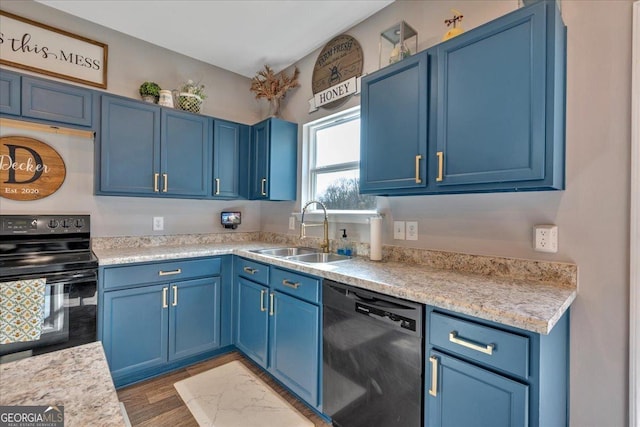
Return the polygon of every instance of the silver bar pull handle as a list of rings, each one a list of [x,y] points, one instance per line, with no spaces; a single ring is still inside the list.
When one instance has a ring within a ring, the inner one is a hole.
[[[274,293],[270,293],[270,310],[269,315],[272,316],[275,314],[274,303]]]
[[[265,290],[261,290],[260,293],[260,310],[261,312],[265,312],[266,311],[266,307],[264,305],[264,296],[266,292]]]
[[[173,299],[172,306],[177,306],[178,304],[178,288],[177,284],[172,286],[173,290]]]
[[[296,289],[300,286],[300,283],[298,282],[292,282],[286,279],[283,279],[282,282],[283,285],[286,286]]]
[[[162,308],[168,308],[167,298],[168,288],[166,287],[165,286],[162,290]]]
[[[179,267],[178,269],[170,271],[163,271],[161,270],[158,272],[159,276],[165,276],[172,275],[181,274],[181,270]]]
[[[252,275],[258,272],[258,270],[247,266],[245,266],[244,268],[243,266],[243,271]]]
[[[462,346],[485,354],[492,355],[495,346],[494,344],[480,345],[465,340],[458,337],[458,333],[454,330],[449,333],[449,341]]]
[[[437,396],[438,374],[438,358],[435,356],[430,356],[429,360],[431,364],[431,385],[428,391],[430,396]]]

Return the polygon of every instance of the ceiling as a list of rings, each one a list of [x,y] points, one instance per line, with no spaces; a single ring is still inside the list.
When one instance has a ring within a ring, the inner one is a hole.
[[[247,77],[253,77],[266,63],[278,71],[287,67],[328,42],[333,37],[343,32],[390,4],[393,0],[169,0],[131,0],[127,1],[115,0],[88,1],[83,0],[35,0],[41,3],[87,20]]]

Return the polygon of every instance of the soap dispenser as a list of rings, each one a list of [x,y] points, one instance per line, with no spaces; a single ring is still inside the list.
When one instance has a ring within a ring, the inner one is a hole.
[[[351,256],[352,254],[352,249],[351,245],[348,240],[346,229],[339,229],[344,232],[343,233],[339,241],[337,253],[341,255]]]

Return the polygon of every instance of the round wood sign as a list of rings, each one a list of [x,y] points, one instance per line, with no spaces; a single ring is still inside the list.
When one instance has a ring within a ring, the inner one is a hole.
[[[0,196],[9,199],[22,201],[42,199],[56,192],[65,180],[66,174],[65,162],[55,149],[45,143],[29,137],[17,136],[0,137]]]
[[[358,41],[354,38],[348,35],[343,34],[336,37],[327,43],[320,53],[315,64],[312,77],[312,90],[314,95],[353,77],[358,77],[362,75],[363,65],[363,54],[362,49]],[[327,108],[335,108],[343,104],[349,97],[345,97],[321,106]]]

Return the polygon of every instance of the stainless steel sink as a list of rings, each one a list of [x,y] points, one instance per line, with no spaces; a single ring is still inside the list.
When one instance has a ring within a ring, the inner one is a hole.
[[[286,247],[284,248],[276,248],[260,249],[252,250],[251,252],[257,253],[262,255],[278,257],[289,257],[301,255],[306,254],[315,254],[320,252],[319,249],[304,247]]]
[[[352,258],[349,256],[341,255],[333,253],[324,253],[318,252],[312,253],[287,257],[288,260],[309,263],[330,263],[334,262],[348,260]]]

